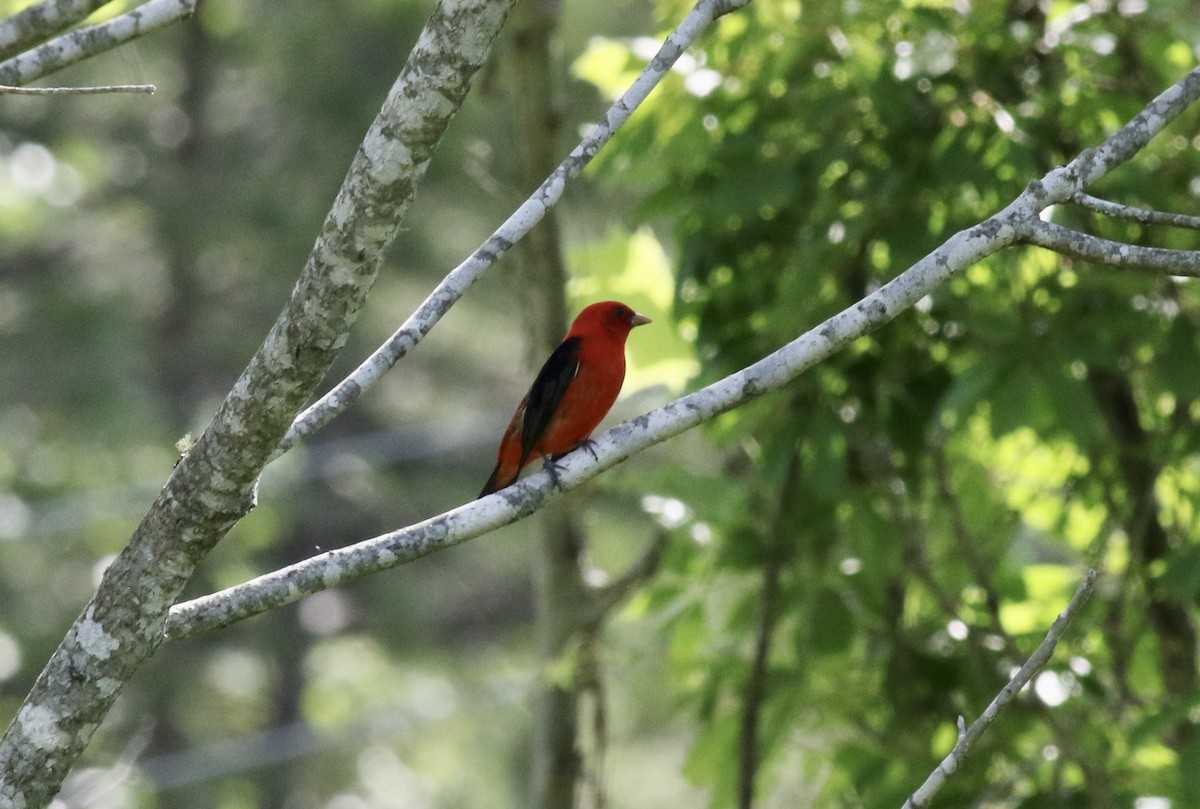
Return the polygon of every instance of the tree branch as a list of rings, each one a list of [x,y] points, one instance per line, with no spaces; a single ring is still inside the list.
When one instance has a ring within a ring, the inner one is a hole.
[[[1166,212],[1123,205],[1089,195],[1083,192],[1074,194],[1070,201],[1093,211],[1113,217],[1122,218],[1149,225],[1163,225],[1181,228],[1200,230],[1200,217]]]
[[[560,487],[554,488],[549,474],[543,471],[499,492],[417,524],[320,555],[222,591],[174,606],[167,628],[168,637],[179,638],[222,627],[308,595],[405,563],[473,538],[523,518],[625,458],[786,384],[804,371],[862,335],[885,324],[959,270],[1016,241],[1013,220],[1026,215],[1023,206],[1015,202],[999,214],[955,236],[891,282],[751,366],[658,409],[609,430],[593,442],[594,461],[585,453],[572,453],[559,464]]]
[[[38,87],[34,88],[4,85],[0,85],[0,94],[19,95],[78,95],[124,93],[139,93],[152,94],[157,90],[154,84],[128,84],[126,85],[113,85],[70,87]]]
[[[847,344],[891,320],[961,268],[1014,243],[1016,232],[1011,220],[1027,215],[1015,202],[998,215],[956,235],[893,281],[775,352],[743,370],[604,433],[592,445],[595,461],[586,453],[573,453],[559,463],[559,487],[554,487],[548,473],[542,471],[506,489],[411,526],[320,555],[222,591],[174,606],[166,632],[172,639],[222,627],[303,597],[416,559],[476,537],[531,514],[596,475],[636,453],[786,384],[806,369],[828,357]]]
[[[981,737],[1003,708],[1007,706],[1040,669],[1048,662],[1058,642],[1076,613],[1091,594],[1094,586],[1096,571],[1090,568],[1085,575],[1068,605],[1053,623],[1045,638],[1035,651],[991,702],[980,717],[967,728],[961,715],[958,720],[959,732],[958,740],[953,749],[935,769],[921,786],[903,805],[902,809],[920,809],[927,806],[949,777],[958,770],[973,744]]]
[[[1107,266],[1144,272],[1182,276],[1200,277],[1200,252],[1133,245],[1104,239],[1039,219],[1030,219],[1020,225],[1019,242],[1042,247],[1076,259]]]
[[[763,708],[768,696],[768,681],[776,628],[780,617],[780,595],[782,574],[795,552],[788,542],[791,512],[802,468],[800,451],[793,451],[790,455],[782,484],[779,489],[774,514],[762,537],[762,575],[753,656],[743,689],[738,737],[737,790],[737,806],[741,809],[753,809],[762,764],[761,727]]]
[[[1155,98],[1129,122],[1094,149],[1086,149],[1066,166],[1051,171],[1040,181],[1036,181],[1027,192],[1032,194],[1034,200],[1046,199],[1048,204],[1065,202],[1106,175],[1114,168],[1130,159],[1172,120],[1200,96],[1200,68],[1195,68]]]
[[[639,587],[657,573],[669,545],[670,535],[668,531],[661,529],[656,531],[650,542],[637,559],[615,579],[591,590],[585,623],[593,627],[598,627],[616,607],[624,601]]]
[[[342,346],[372,284],[383,253],[396,232],[440,138],[468,92],[472,78],[487,57],[511,5],[511,0],[446,0],[437,5],[358,152],[287,305],[206,430],[178,465],[121,554],[108,568],[95,595],[48,662],[0,742],[0,808],[38,809],[49,801],[110,708],[122,686],[161,643],[167,613],[202,558],[253,505],[257,478],[303,402],[309,397]]]
[[[622,97],[611,106],[605,116],[519,208],[473,253],[449,273],[420,306],[394,334],[345,379],[300,414],[280,445],[277,455],[285,452],[298,442],[322,427],[346,409],[423,338],[478,278],[505,255],[512,245],[525,236],[561,197],[568,182],[577,176],[664,77],[678,58],[714,20],[727,13],[748,4],[751,0],[699,0],[691,12],[666,39],[656,55]]]
[[[988,219],[956,234],[891,281],[759,361],[704,388],[605,432],[594,442],[595,460],[586,453],[573,453],[561,462],[557,489],[544,471],[497,493],[413,525],[305,560],[228,589],[173,606],[166,632],[174,640],[222,627],[312,594],[405,563],[474,538],[529,515],[594,476],[637,453],[781,386],[859,337],[887,323],[960,270],[1001,249],[1019,243],[1023,232],[1045,207],[1067,201],[1088,182],[1093,182],[1134,154],[1200,95],[1200,67],[1161,94],[1130,122],[1095,149],[1090,149],[1029,185],[1012,203]]]
[[[23,85],[82,60],[113,48],[192,15],[197,0],[150,0],[145,4],[105,22],[66,33],[30,51],[20,54],[0,63],[0,83],[11,85]]]
[[[109,0],[42,0],[0,21],[0,59],[21,51],[84,19],[96,9],[106,4]]]

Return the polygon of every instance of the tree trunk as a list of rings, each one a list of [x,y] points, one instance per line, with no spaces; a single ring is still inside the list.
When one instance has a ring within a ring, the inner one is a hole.
[[[574,679],[552,676],[581,635],[589,594],[582,570],[586,542],[577,515],[568,502],[549,510],[540,524],[540,544],[533,563],[538,646],[541,675],[537,683],[533,728],[531,806],[535,809],[570,809],[583,766],[577,746],[579,698]],[[561,114],[556,99],[551,43],[561,10],[558,0],[524,0],[515,6],[509,22],[513,39],[508,54],[508,89],[513,110],[517,187],[524,191],[537,187],[558,165]],[[567,328],[565,285],[567,275],[554,210],[516,247],[521,266],[522,311],[526,312],[530,367],[534,371],[561,340]]]

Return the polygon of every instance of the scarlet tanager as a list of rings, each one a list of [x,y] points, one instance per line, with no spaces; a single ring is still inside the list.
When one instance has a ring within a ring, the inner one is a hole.
[[[652,322],[649,318],[615,300],[590,304],[576,317],[563,341],[548,358],[512,418],[501,440],[495,468],[479,496],[487,495],[515,483],[522,469],[539,456],[551,463],[586,442],[615,402],[623,383],[625,372],[624,344],[632,328]]]

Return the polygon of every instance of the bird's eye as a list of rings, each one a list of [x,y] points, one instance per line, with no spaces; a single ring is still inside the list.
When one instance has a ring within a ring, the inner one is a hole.
[[[622,320],[627,320],[631,317],[631,313],[629,309],[623,306],[616,306],[613,311],[616,317]]]

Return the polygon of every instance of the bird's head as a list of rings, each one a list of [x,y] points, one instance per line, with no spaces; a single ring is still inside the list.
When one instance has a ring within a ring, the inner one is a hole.
[[[651,319],[635,311],[627,305],[616,301],[604,301],[591,304],[582,310],[573,323],[567,336],[581,336],[587,333],[598,333],[605,332],[625,338],[634,327],[651,323]]]

